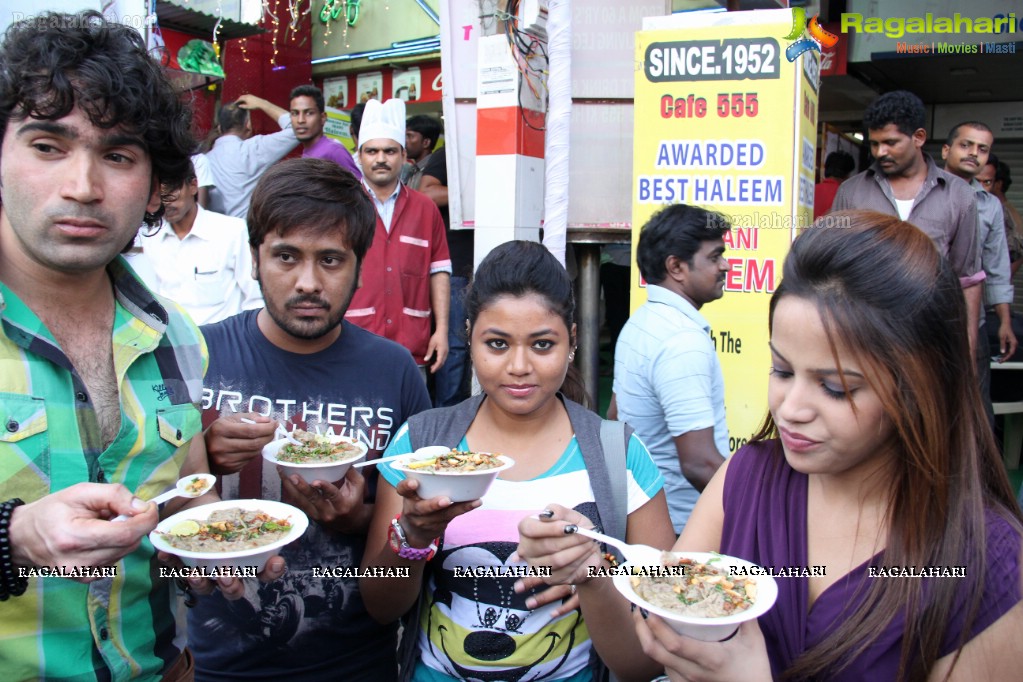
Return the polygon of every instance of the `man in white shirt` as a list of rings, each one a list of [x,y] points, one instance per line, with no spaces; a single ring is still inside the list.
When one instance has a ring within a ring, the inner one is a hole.
[[[198,185],[198,194],[197,196],[198,204],[204,208],[209,208],[209,192],[215,183],[205,154],[201,153],[193,154],[191,159],[196,176]]]
[[[258,285],[252,276],[252,260],[245,221],[203,209],[197,202],[198,184],[193,170],[180,188],[161,187],[165,211],[162,224],[155,234],[141,237],[144,260],[149,261],[149,269],[132,264],[138,273],[154,291],[175,301],[184,307],[198,325],[214,323],[249,309],[262,308],[263,302]]]
[[[218,126],[222,134],[206,154],[214,185],[209,192],[209,208],[220,213],[245,219],[253,190],[262,174],[272,165],[288,154],[299,143],[293,130],[289,112],[282,108],[254,95],[246,94],[234,102],[223,106],[217,114]],[[276,120],[281,130],[275,133],[253,136],[250,112],[256,108]]]

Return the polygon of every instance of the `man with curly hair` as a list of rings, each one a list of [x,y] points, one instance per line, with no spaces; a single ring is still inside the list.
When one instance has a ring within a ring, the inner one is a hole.
[[[967,305],[969,338],[971,349],[975,348],[980,319],[983,273],[977,241],[977,208],[973,190],[961,179],[937,166],[932,158],[921,150],[928,137],[925,129],[926,111],[922,101],[913,92],[895,91],[882,95],[869,105],[863,117],[875,163],[864,171],[848,179],[839,187],[831,211],[858,209],[872,210],[895,216],[916,226],[930,236],[941,253],[946,256],[960,279]]]
[[[158,226],[162,212],[160,183],[182,184],[189,169],[190,116],[137,32],[90,11],[72,15],[47,13],[10,25],[0,45],[0,365],[0,598],[4,600],[0,660],[3,679],[188,679],[190,662],[175,624],[173,582],[161,576],[148,535],[159,521],[156,506],[144,501],[171,487],[182,472],[207,468],[198,407],[207,356],[201,334],[179,306],[149,293],[122,257],[141,225]],[[240,596],[241,583],[223,582],[224,591]],[[195,581],[196,588],[213,589],[206,581]]]

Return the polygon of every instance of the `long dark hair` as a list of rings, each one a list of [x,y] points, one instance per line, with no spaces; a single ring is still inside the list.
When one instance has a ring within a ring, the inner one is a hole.
[[[564,267],[543,245],[530,241],[516,240],[501,244],[490,252],[479,265],[474,279],[466,293],[465,308],[470,327],[475,324],[480,312],[502,296],[520,297],[535,294],[544,299],[549,310],[561,318],[570,334],[575,321],[575,302],[572,283]],[[569,399],[589,407],[589,400],[578,371],[570,362],[561,390]],[[574,347],[576,339],[573,335],[570,341]]]
[[[877,634],[902,612],[905,616],[898,680],[925,680],[939,654],[958,594],[969,594],[960,650],[979,611],[985,579],[985,509],[1007,518],[1019,530],[1021,517],[981,403],[973,358],[969,352],[965,301],[956,275],[925,233],[896,218],[867,210],[831,213],[796,239],[785,262],[783,280],[771,299],[771,320],[778,301],[789,295],[816,304],[837,361],[838,341],[862,363],[894,429],[886,546],[880,562],[885,566],[969,566],[967,578],[929,581],[925,595],[921,581],[874,580],[862,593],[863,600],[831,635],[799,657],[785,675],[798,679],[829,676],[871,646]],[[754,440],[778,437],[774,422],[769,414]]]

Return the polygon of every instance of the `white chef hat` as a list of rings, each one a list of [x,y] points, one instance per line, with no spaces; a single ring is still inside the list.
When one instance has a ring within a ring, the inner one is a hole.
[[[360,145],[366,141],[381,138],[391,139],[397,142],[404,148],[405,144],[406,120],[405,102],[398,98],[393,98],[382,103],[377,100],[369,100],[366,104],[364,111],[359,135]]]

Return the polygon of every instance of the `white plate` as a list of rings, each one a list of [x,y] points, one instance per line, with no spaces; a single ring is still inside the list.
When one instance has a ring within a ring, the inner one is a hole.
[[[360,450],[360,454],[343,461],[330,463],[316,462],[302,463],[284,462],[277,460],[277,455],[280,449],[290,442],[284,438],[270,442],[262,450],[262,456],[268,461],[276,465],[283,467],[287,475],[298,475],[308,483],[318,480],[334,483],[344,478],[348,470],[353,464],[362,460],[367,456],[368,448],[366,444],[354,439],[339,435],[328,435],[332,442],[345,442],[355,444]]]
[[[308,527],[308,518],[301,510],[285,503],[267,500],[244,499],[240,500],[225,500],[184,510],[160,522],[148,536],[156,549],[180,557],[186,566],[205,568],[255,566],[257,572],[261,571],[270,557],[277,553],[278,549],[300,538]],[[163,536],[177,524],[186,520],[205,522],[213,512],[231,508],[262,511],[274,518],[290,520],[292,527],[290,532],[282,538],[272,543],[251,549],[220,552],[197,552],[177,548],[168,543]]]
[[[733,615],[718,617],[700,617],[688,616],[651,604],[635,593],[629,575],[617,574],[613,576],[613,584],[626,599],[649,612],[662,617],[677,633],[703,641],[720,641],[728,638],[736,631],[741,623],[761,616],[773,606],[777,598],[778,590],[774,577],[766,575],[751,575],[741,576],[755,581],[757,588],[757,596],[750,608]],[[707,563],[712,559],[716,559],[711,565],[721,568],[727,573],[729,566],[746,568],[748,573],[762,570],[757,565],[739,558],[715,553],[695,552],[670,552],[677,558],[684,558],[701,563]],[[623,563],[623,568],[630,565]]]

